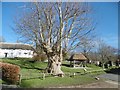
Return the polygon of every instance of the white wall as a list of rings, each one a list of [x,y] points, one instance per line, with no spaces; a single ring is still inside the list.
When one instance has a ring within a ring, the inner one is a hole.
[[[10,49],[0,49],[0,58],[4,58],[6,56],[5,53],[7,53],[7,58],[21,57],[24,58],[32,58],[33,56],[33,51],[29,50],[15,49],[16,50]]]

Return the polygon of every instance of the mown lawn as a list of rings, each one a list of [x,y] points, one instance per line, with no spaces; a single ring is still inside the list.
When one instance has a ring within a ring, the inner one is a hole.
[[[66,76],[62,78],[60,77],[53,77],[45,78],[43,81],[41,78],[31,79],[26,80],[22,81],[22,82],[21,86],[24,87],[30,87],[34,88],[38,87],[36,88],[43,87],[41,88],[54,87],[58,87],[67,86],[76,85],[85,84],[97,81],[95,79],[90,77],[86,75],[82,75],[80,76],[70,77]]]
[[[38,62],[32,63],[34,62],[29,62],[29,59],[3,59],[1,60],[0,61],[9,63],[17,65],[21,67],[21,82],[20,87],[25,87],[30,88],[28,87],[34,88],[47,87],[51,87],[66,86],[77,85],[89,83],[94,82],[96,81],[94,77],[99,74],[104,73],[106,73],[102,70],[101,72],[96,72],[85,74],[84,75],[84,71],[83,68],[77,68],[77,69],[65,66],[66,65],[70,63],[66,62],[63,62],[64,65],[62,66],[62,70],[65,74],[65,77],[61,78],[62,77],[54,77],[50,75],[47,74],[44,80],[42,77],[43,75],[42,73],[45,68],[46,68],[47,64],[46,62]],[[88,64],[87,72],[88,71],[96,70],[103,69],[97,66]],[[76,76],[73,76],[74,73],[76,73]]]

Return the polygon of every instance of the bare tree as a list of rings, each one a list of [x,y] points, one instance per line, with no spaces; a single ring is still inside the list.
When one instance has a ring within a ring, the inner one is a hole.
[[[93,33],[90,33],[93,35],[89,35],[86,37],[81,38],[81,44],[78,48],[89,60],[88,55],[90,51],[91,53],[92,49],[95,49],[95,42],[94,42],[96,38],[95,34],[94,36]]]
[[[103,40],[99,40],[98,46],[99,44],[98,51],[98,52],[100,56],[101,61],[103,65],[103,69],[104,68],[104,64],[109,61],[114,61],[111,59],[115,59],[115,57],[116,49],[106,44]]]
[[[81,38],[82,38],[87,35],[94,29],[93,25],[92,20],[90,17],[91,10],[90,9],[89,5],[86,3],[69,3],[63,2],[65,3],[60,2],[52,3],[43,3],[33,2],[35,3],[31,3],[27,4],[25,9],[24,10],[25,12],[21,14],[20,14],[18,18],[16,18],[16,23],[15,21],[16,26],[14,30],[22,37],[24,41],[33,43],[36,46],[42,49],[45,53],[47,55],[48,61],[47,71],[54,74],[55,75],[64,74],[61,69],[61,65],[63,58],[63,47],[65,52],[66,51],[72,50],[79,46],[81,43]],[[35,48],[36,52],[38,51]]]

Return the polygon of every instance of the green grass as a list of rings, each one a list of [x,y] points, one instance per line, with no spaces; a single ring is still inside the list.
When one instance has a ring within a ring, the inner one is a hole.
[[[62,66],[62,71],[68,73],[73,73],[80,72],[80,73],[84,72],[83,69],[75,69],[71,67]]]
[[[43,68],[44,70],[47,66],[47,63],[43,62],[37,62],[33,63],[28,61],[31,59],[0,59],[0,61],[9,63],[14,64],[20,66],[21,70],[21,72],[20,72],[22,77],[21,78],[21,82],[20,86],[23,87],[31,88],[38,87],[38,88],[41,87],[53,87],[64,86],[77,85],[89,83],[97,81],[93,78],[97,75],[102,73],[106,73],[104,71],[98,72],[94,72],[83,75],[80,75],[84,73],[84,72],[82,68],[81,69],[79,68],[77,69],[65,66],[62,66],[62,70],[65,74],[65,77],[61,78],[62,77],[54,77],[50,75],[47,75],[45,79],[43,81],[42,76],[43,76],[42,74]],[[91,64],[88,64],[88,68],[87,71],[97,70],[101,69],[103,69],[99,67]],[[73,77],[69,77],[74,74],[72,73],[77,73],[77,76]],[[63,64],[69,64],[69,63],[64,61]]]
[[[0,61],[9,63],[17,65],[21,67],[22,68],[35,69],[33,68],[40,69],[42,68],[43,70],[47,65],[47,63],[41,62],[34,62],[36,63],[28,62],[31,60],[27,59],[28,60],[24,59],[23,60],[19,59],[21,60],[15,59],[0,59]]]
[[[77,85],[89,83],[97,81],[95,79],[85,75],[84,76],[82,75],[80,76],[70,77],[66,77],[60,78],[62,77],[52,77],[46,78],[43,80],[40,78],[36,79],[24,80],[22,82],[21,87],[29,87],[27,86],[34,88],[38,87],[36,88],[42,87],[40,88],[54,87],[69,86],[73,85]]]
[[[27,79],[41,77],[42,75],[41,76],[42,69],[45,69],[47,65],[47,63],[41,62],[32,63],[27,60],[23,60],[25,59],[21,60],[7,59],[2,59],[4,60],[0,60],[0,61],[4,62],[9,63],[20,66],[21,70],[20,72],[22,77],[22,79]]]
[[[7,82],[1,79],[0,80],[0,84],[6,84]]]
[[[2,84],[2,80],[0,78],[0,84]]]

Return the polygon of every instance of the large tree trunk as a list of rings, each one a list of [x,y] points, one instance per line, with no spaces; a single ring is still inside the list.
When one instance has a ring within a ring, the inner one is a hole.
[[[54,75],[63,76],[64,74],[61,69],[62,60],[61,59],[61,55],[60,55],[52,50],[49,45],[43,43],[43,47],[44,53],[45,51],[48,58],[48,64],[47,69],[48,73],[50,73]]]
[[[63,76],[64,74],[61,69],[61,64],[62,62],[60,60],[60,56],[58,55],[51,55],[53,56],[48,55],[48,67],[47,68],[48,72],[53,74],[54,75]]]

